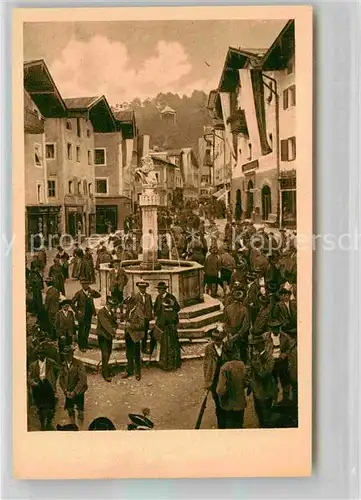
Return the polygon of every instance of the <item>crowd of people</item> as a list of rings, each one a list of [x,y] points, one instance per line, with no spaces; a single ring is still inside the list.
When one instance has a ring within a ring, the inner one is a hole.
[[[204,280],[205,292],[223,301],[223,322],[211,334],[211,339],[205,350],[204,373],[206,391],[212,394],[215,405],[218,428],[241,428],[248,396],[252,391],[254,404],[260,427],[275,427],[275,415],[282,414],[286,426],[293,425],[297,419],[297,248],[295,232],[277,231],[277,235],[261,226],[257,228],[249,221],[232,221],[230,214],[222,235],[214,219],[204,219],[189,208],[159,213],[159,232],[163,235],[159,247],[159,258],[193,260],[204,266]],[[101,353],[101,372],[105,381],[111,382],[112,376],[109,364],[115,338],[125,342],[127,365],[123,377],[141,380],[142,354],[148,354],[150,361],[157,345],[158,364],[165,371],[178,369],[181,365],[181,345],[177,333],[180,307],[177,298],[168,291],[165,282],[158,282],[158,295],[154,303],[147,289],[149,284],[143,280],[136,283],[137,292],[124,296],[128,278],[121,262],[137,259],[141,251],[139,217],[133,217],[122,234],[116,233],[101,241],[96,250],[75,244],[72,257],[60,246],[46,277],[47,253],[40,249],[26,268],[27,312],[27,347],[29,402],[37,407],[41,429],[52,428],[57,399],[57,384],[64,394],[70,425],[75,425],[76,412],[80,426],[83,420],[87,377],[83,363],[73,355],[76,344],[81,352],[89,350],[89,338],[94,317],[96,322],[95,331]],[[105,305],[96,311],[94,300],[101,296],[97,289],[97,273],[104,262],[110,267],[109,290]],[[65,298],[65,282],[70,279],[79,281],[81,287],[72,298]],[[122,326],[124,330],[124,336],[119,333]]]

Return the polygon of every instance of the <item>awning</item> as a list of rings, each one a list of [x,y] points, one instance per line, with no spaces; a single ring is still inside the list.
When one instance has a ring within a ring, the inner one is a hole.
[[[226,196],[229,192],[230,191],[226,188],[222,188],[222,189],[214,193],[213,194],[212,196],[216,198],[218,200],[220,200]]]

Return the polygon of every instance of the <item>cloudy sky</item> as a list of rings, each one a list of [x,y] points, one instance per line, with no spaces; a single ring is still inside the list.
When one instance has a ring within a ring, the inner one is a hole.
[[[63,97],[71,97],[105,95],[111,104],[130,100],[136,97],[143,98],[155,96],[158,92],[175,92],[188,95],[195,89],[207,91],[217,87],[227,51],[229,46],[243,48],[268,48],[285,24],[285,20],[259,21],[246,20],[228,21],[210,21],[146,21],[136,22],[122,21],[106,22],[26,23],[24,29],[24,60],[41,59],[45,60]]]

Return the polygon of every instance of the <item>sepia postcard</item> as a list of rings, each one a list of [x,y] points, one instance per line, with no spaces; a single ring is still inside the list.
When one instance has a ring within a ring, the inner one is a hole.
[[[50,8],[14,9],[12,50],[13,136],[13,405],[14,477],[24,479],[242,477],[275,477],[308,476],[312,473],[312,109],[312,7],[305,6]]]

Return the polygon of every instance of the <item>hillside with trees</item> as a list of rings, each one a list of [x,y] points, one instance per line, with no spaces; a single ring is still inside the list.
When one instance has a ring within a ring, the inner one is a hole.
[[[211,126],[211,120],[207,108],[207,104],[208,96],[202,91],[195,90],[191,96],[181,96],[171,93],[160,93],[154,99],[148,98],[142,101],[138,98],[129,103],[124,103],[116,106],[116,109],[129,109],[134,110],[139,131],[140,134],[149,134],[152,148],[157,147],[161,149],[178,149],[184,147],[192,147],[197,154],[198,140],[203,134],[204,126]],[[166,106],[173,108],[176,112],[176,119],[174,125],[170,125],[161,118],[161,111]]]

